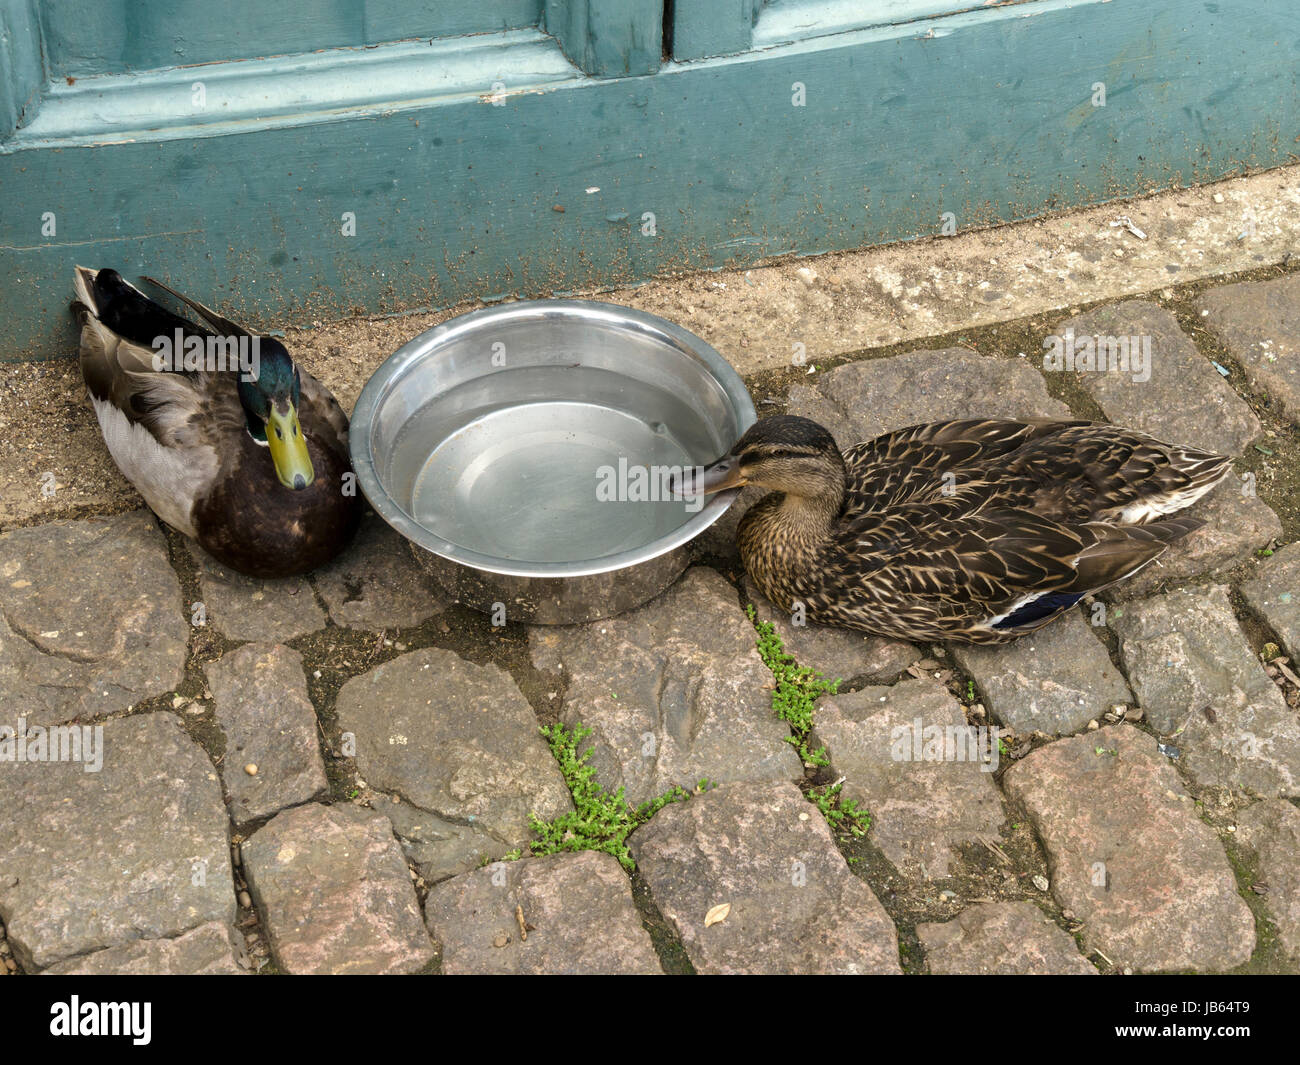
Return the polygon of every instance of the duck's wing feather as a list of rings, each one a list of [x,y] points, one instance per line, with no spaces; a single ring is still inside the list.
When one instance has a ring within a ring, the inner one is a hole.
[[[224,375],[155,369],[153,347],[140,339],[165,318],[151,318],[143,308],[115,307],[116,298],[105,298],[104,285],[96,286],[97,272],[78,267],[75,277],[77,297],[73,307],[81,322],[80,367],[106,443],[118,467],[162,519],[191,536],[195,535],[191,514],[195,503],[216,479],[224,459],[219,442],[244,423],[233,383]],[[120,334],[100,317],[101,312],[134,336]]]
[[[300,366],[297,366],[300,380],[301,400],[300,415],[306,430],[345,458],[348,454],[348,418],[331,392],[316,377]],[[164,290],[194,310],[210,325],[224,335],[253,337],[250,331],[196,300],[151,277],[145,277],[146,281]]]
[[[1027,420],[983,419],[950,421],[909,426],[856,445],[843,453],[849,475],[845,512],[852,514],[880,512],[909,501],[927,501],[945,493],[968,479],[970,471],[990,470],[1028,443],[1060,431],[1064,427],[1089,424],[1051,419]]]
[[[1192,504],[1225,477],[1231,464],[1228,457],[1164,443],[1138,431],[1098,423],[1053,419],[987,420],[936,423],[907,427],[858,445],[844,454],[849,474],[845,514],[879,513],[908,502],[930,503],[959,494],[965,507],[976,505],[1021,508],[1066,524],[1094,521],[1134,524],[1152,522]]]
[[[1065,521],[1096,520],[1126,524],[1147,524],[1185,508],[1214,488],[1230,472],[1231,458],[1198,449],[1168,444],[1136,430],[1094,423],[1065,426],[1049,436],[1025,445],[1011,455],[999,476],[1003,482],[1033,486],[1032,501],[1036,509]]]
[[[348,446],[349,419],[332,393],[313,375],[299,366],[301,397],[301,407],[300,414],[306,431],[311,432],[324,443],[332,447],[341,457],[350,462]]]
[[[117,271],[109,269],[94,270],[78,266],[74,270],[74,286],[76,293],[74,308],[81,307],[88,311],[117,336],[152,353],[152,343],[160,336],[173,337],[178,329],[185,336],[211,336],[210,332],[192,321],[175,314],[151,299],[124,279]]]
[[[955,497],[936,504],[908,504],[883,515],[863,515],[841,529],[831,558],[840,559],[822,573],[824,602],[814,603],[820,613],[835,612],[842,618],[880,619],[884,614],[918,632],[932,631],[937,639],[963,632],[971,638],[1001,638],[1034,628],[1089,595],[1131,575],[1164,552],[1168,543],[1202,524],[1194,519],[1172,519],[1137,528],[1097,522],[1068,527],[1029,511],[1014,509],[966,509],[966,502]]]
[[[144,280],[168,293],[191,308],[223,336],[252,337],[251,332],[198,301],[185,295],[152,277],[144,276]]]
[[[166,329],[179,327],[186,336],[206,331],[156,305],[122,280],[121,285],[129,291],[124,300],[120,292],[106,292],[96,275],[105,273],[77,267],[75,278],[77,298],[73,306],[81,322],[80,365],[89,392],[95,400],[109,403],[134,424],[142,425],[163,447],[192,447],[217,441],[221,432],[244,422],[234,386],[221,375],[195,371],[157,369],[151,337],[165,334]],[[153,314],[129,298],[131,292],[155,310]]]

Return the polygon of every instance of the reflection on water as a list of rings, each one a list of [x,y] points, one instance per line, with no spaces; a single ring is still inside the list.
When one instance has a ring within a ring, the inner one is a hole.
[[[709,460],[713,448],[696,412],[662,390],[597,370],[589,373],[618,381],[596,380],[592,387],[575,389],[572,375],[567,380],[569,395],[586,393],[581,400],[559,398],[514,405],[491,404],[474,395],[448,405],[445,395],[410,418],[394,443],[388,481],[413,518],[455,545],[504,559],[538,562],[586,561],[637,548],[684,524],[695,511],[682,501],[598,500],[602,473],[629,467],[680,467]],[[626,413],[629,409],[656,412],[650,419]]]

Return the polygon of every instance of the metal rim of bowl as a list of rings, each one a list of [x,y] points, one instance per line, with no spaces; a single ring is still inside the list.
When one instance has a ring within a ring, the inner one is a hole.
[[[716,494],[680,527],[639,548],[587,561],[552,563],[506,560],[453,544],[421,525],[389,494],[377,475],[371,445],[371,429],[377,412],[412,364],[463,332],[497,319],[536,317],[539,321],[574,316],[602,319],[613,324],[632,325],[648,333],[662,335],[671,345],[702,361],[721,386],[737,415],[738,431],[742,433],[757,419],[753,402],[739,374],[710,344],[674,323],[651,314],[617,304],[583,300],[529,300],[485,308],[452,318],[414,337],[386,359],[364,385],[350,420],[349,445],[353,468],[361,490],[380,517],[410,541],[436,555],[483,571],[517,577],[560,578],[587,576],[631,567],[666,554],[701,534],[722,516],[740,492],[736,489]]]

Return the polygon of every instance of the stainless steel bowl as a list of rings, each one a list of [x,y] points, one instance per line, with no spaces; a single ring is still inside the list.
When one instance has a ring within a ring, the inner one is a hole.
[[[362,490],[380,516],[409,540],[417,560],[457,599],[482,611],[501,612],[509,619],[556,625],[593,620],[638,606],[669,586],[688,563],[687,543],[720,517],[738,494],[733,491],[691,501],[663,497],[664,470],[705,464],[725,452],[756,417],[741,377],[708,344],[667,320],[609,303],[560,300],[511,303],[457,317],[414,338],[390,357],[367,382],[352,416],[350,436],[353,464]]]

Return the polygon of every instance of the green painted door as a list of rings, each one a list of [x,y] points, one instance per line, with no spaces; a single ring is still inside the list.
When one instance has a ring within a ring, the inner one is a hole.
[[[157,275],[261,327],[364,309],[382,312],[627,283],[678,271],[746,264],[782,254],[811,254],[987,224],[1286,162],[1300,150],[1300,5],[1232,0],[694,0],[231,0],[0,0],[0,317],[0,359],[65,356],[76,343],[67,309],[74,262]]]
[[[116,74],[311,52],[327,49],[378,45],[399,40],[491,32],[537,26],[541,18],[542,0],[376,0],[278,0],[274,3],[212,3],[208,0],[101,0],[93,4],[46,0],[37,5],[48,72],[56,77]]]
[[[692,60],[808,41],[867,28],[918,24],[918,32],[926,32],[925,21],[993,5],[976,1],[963,3],[958,0],[722,0],[706,3],[683,0],[671,10],[671,49],[675,59]],[[1037,0],[993,0],[1001,6],[1031,3]]]

